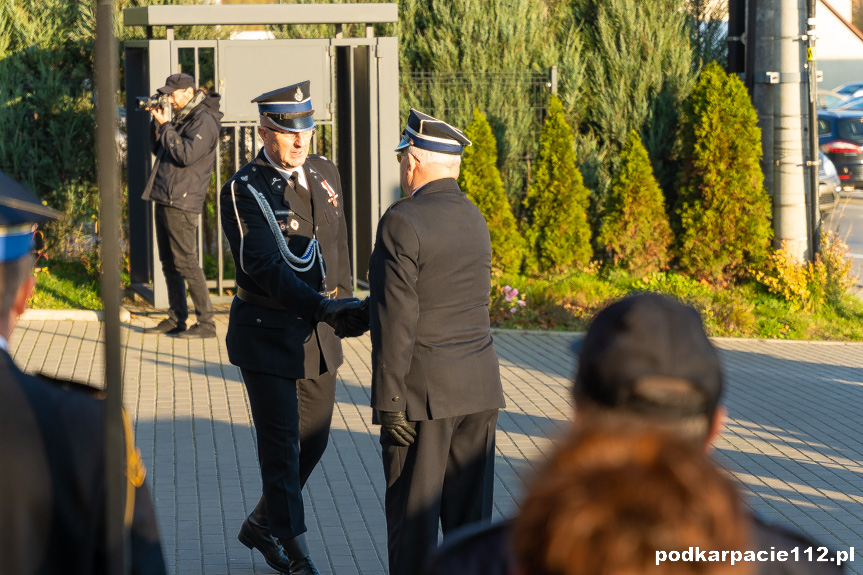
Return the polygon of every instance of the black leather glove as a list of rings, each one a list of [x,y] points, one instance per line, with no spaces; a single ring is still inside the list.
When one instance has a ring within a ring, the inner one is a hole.
[[[351,308],[338,318],[339,325],[336,329],[336,335],[341,338],[348,337],[356,337],[360,336],[369,330],[369,297],[361,302],[361,308],[355,309]]]
[[[355,310],[355,314],[362,306],[362,302],[357,298],[341,298],[339,299],[323,299],[319,304],[314,314],[313,319],[316,323],[323,322],[338,330],[340,317],[350,310]]]
[[[405,412],[401,411],[394,412],[378,410],[378,418],[382,427],[391,437],[396,444],[401,446],[406,447],[414,443],[416,435],[416,431],[408,425],[406,418]]]

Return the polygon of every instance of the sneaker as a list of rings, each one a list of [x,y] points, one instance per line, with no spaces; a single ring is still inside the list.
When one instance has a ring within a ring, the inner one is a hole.
[[[215,338],[217,334],[216,333],[215,326],[208,324],[203,324],[197,323],[188,329],[177,334],[177,337],[182,338]]]
[[[142,333],[149,334],[164,334],[173,335],[186,331],[185,325],[180,326],[173,319],[165,318],[157,326],[144,329]]]

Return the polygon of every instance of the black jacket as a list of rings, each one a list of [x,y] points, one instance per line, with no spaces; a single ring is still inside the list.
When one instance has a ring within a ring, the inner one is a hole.
[[[389,208],[379,222],[376,240],[369,265],[372,372],[371,406],[377,411],[405,411],[410,421],[448,418],[504,407],[498,360],[490,333],[489,310],[491,252],[488,226],[478,209],[461,191],[455,179],[447,178],[430,182],[415,192],[413,196],[398,201]]]
[[[284,261],[269,223],[253,195],[252,189],[263,195],[290,250],[296,255],[302,255],[313,236],[319,241],[326,268],[326,289],[329,297],[351,297],[352,287],[346,224],[339,174],[332,162],[323,156],[309,155],[303,167],[311,193],[313,213],[309,213],[306,207],[279,172],[269,163],[262,150],[255,159],[241,168],[223,187],[220,193],[222,225],[235,262],[237,286],[255,295],[272,299],[281,309],[260,306],[235,298],[231,309],[226,343],[230,362],[240,367],[293,379],[313,378],[327,371],[334,373],[343,361],[341,343],[329,325],[312,321],[315,311],[323,298],[320,269],[316,263],[308,272],[297,273]]]
[[[451,575],[456,573],[475,575],[506,575],[511,572],[513,561],[511,553],[512,547],[509,539],[512,528],[512,520],[506,520],[489,525],[478,525],[467,527],[446,539],[426,568],[423,575]],[[789,553],[796,549],[799,560],[771,561],[748,563],[756,575],[840,575],[845,570],[831,562],[808,561],[806,550],[811,548],[813,558],[819,557],[819,544],[800,534],[768,524],[755,515],[751,525],[752,549],[766,552],[764,557],[769,559],[771,550]],[[831,548],[830,557],[835,558],[835,552]]]
[[[156,156],[153,174],[142,196],[143,200],[149,200],[193,213],[201,213],[214,169],[216,149],[220,131],[220,121],[223,115],[219,110],[220,94],[210,93],[180,120],[157,125],[151,121],[151,150]]]
[[[59,573],[89,575],[107,573],[105,534],[105,467],[103,422],[104,402],[85,392],[61,387],[61,382],[50,382],[22,373],[4,350],[0,352],[0,462],[0,561],[0,575],[26,575]],[[135,507],[130,533],[129,548],[133,574],[162,575],[166,573],[153,506],[145,483],[135,489]]]

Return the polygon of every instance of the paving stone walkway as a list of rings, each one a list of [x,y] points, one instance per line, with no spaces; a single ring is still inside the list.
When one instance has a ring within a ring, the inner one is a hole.
[[[148,470],[170,573],[181,575],[272,573],[260,557],[237,542],[236,531],[261,494],[250,410],[239,370],[228,363],[224,342],[228,314],[217,313],[218,339],[186,340],[141,333],[164,317],[134,315],[121,331],[125,350],[125,403],[135,422],[136,437]],[[863,445],[859,428],[863,419],[863,344],[845,344],[718,339],[728,383],[726,403],[731,418],[716,447],[715,458],[738,478],[748,493],[748,503],[768,519],[795,527],[836,548],[855,547],[857,560],[847,571],[863,574]],[[383,505],[384,487],[377,427],[370,424],[370,342],[367,336],[345,341],[345,365],[340,369],[330,444],[322,462],[309,481],[306,492],[308,536],[315,560],[323,574],[385,575],[387,567]],[[494,517],[512,515],[522,494],[523,481],[553,446],[553,438],[567,430],[572,414],[569,386],[575,360],[568,348],[576,336],[572,334],[504,331],[495,334],[507,403],[499,418]],[[101,384],[104,370],[100,322],[33,320],[20,323],[9,345],[17,363],[25,370]]]

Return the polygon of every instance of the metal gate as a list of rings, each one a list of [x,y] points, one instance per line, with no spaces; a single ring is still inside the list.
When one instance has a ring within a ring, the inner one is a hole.
[[[332,158],[341,175],[355,289],[366,288],[367,265],[380,215],[400,196],[397,163],[388,161],[399,138],[397,38],[372,36],[370,23],[397,21],[396,4],[372,4],[355,13],[355,5],[154,6],[124,10],[125,25],[147,26],[150,38],[153,26],[166,26],[166,39],[131,40],[125,43],[128,158],[130,269],[132,287],[159,308],[167,308],[167,293],[156,250],[153,203],[140,200],[154,160],[149,151],[149,113],[131,111],[137,107],[135,96],[151,95],[171,73],[184,72],[194,76],[198,85],[221,93],[223,118],[214,175],[199,226],[199,254],[215,301],[228,300],[234,287],[233,266],[221,228],[218,192],[224,182],[257,154],[260,144],[256,131],[258,112],[251,99],[265,91],[309,79],[318,130],[311,149]],[[351,38],[263,40],[173,40],[173,26],[265,23],[269,24],[350,23],[366,22],[367,37]]]

